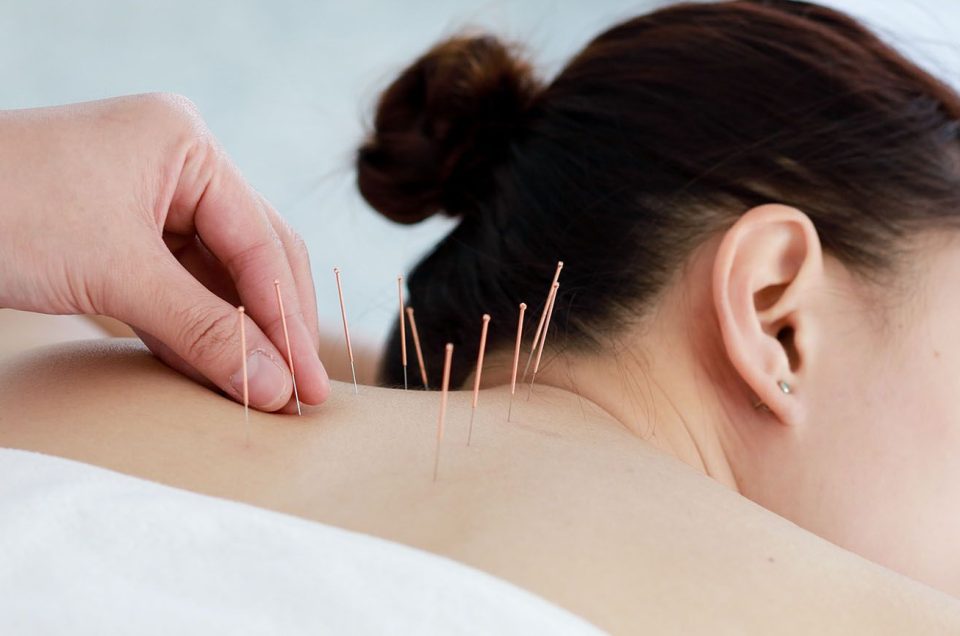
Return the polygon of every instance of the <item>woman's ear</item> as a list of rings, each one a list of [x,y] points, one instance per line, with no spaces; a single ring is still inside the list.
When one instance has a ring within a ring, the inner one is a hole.
[[[814,288],[823,282],[823,262],[819,237],[810,219],[800,210],[780,204],[765,204],[748,210],[725,232],[714,260],[712,287],[715,308],[726,352],[732,365],[756,397],[755,402],[762,403],[784,424],[796,424],[804,419],[803,382],[806,368],[804,364],[816,336],[811,305]]]

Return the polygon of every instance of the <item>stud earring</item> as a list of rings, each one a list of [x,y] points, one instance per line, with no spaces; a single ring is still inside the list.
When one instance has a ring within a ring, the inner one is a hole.
[[[792,394],[792,389],[788,383],[780,379],[777,384],[781,391],[785,394]],[[765,411],[770,412],[769,407],[763,402],[758,400],[752,405],[756,409],[761,409]]]

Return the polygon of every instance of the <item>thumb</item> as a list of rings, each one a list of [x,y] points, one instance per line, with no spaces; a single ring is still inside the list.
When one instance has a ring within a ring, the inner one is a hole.
[[[274,411],[284,406],[291,399],[292,381],[285,359],[252,319],[212,293],[192,276],[170,254],[163,254],[151,270],[155,274],[148,279],[140,278],[132,282],[123,298],[115,300],[112,315],[153,336],[160,345],[150,339],[144,341],[154,354],[176,370],[193,369],[238,401],[243,401],[242,360],[246,359],[250,406],[266,411]],[[241,347],[240,320],[244,320],[245,348]]]

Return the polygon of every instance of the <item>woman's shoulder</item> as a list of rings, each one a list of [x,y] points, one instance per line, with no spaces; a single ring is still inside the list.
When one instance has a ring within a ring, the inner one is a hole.
[[[133,342],[99,341],[58,345],[0,361],[0,444],[74,459],[201,493],[240,501],[428,550],[505,579],[612,631],[814,633],[960,633],[958,602],[828,543],[627,434],[593,435],[589,445],[579,436],[599,425],[578,408],[577,398],[545,390],[514,404],[512,421],[506,422],[509,390],[483,391],[469,446],[467,440],[472,408],[469,392],[451,394],[443,439],[437,442],[439,395],[387,390],[336,384],[330,402],[302,417],[251,414],[251,441],[246,442],[242,407],[172,373]],[[439,447],[438,480],[431,478]]]

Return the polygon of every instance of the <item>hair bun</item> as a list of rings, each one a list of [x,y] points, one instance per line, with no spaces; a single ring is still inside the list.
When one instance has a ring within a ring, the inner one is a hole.
[[[493,188],[493,169],[504,157],[540,87],[529,65],[517,57],[499,40],[490,36],[471,37],[459,36],[440,43],[407,68],[383,93],[378,104],[372,133],[359,150],[357,164],[359,190],[370,205],[392,220],[402,223],[416,223],[439,211],[452,215],[470,214]]]

